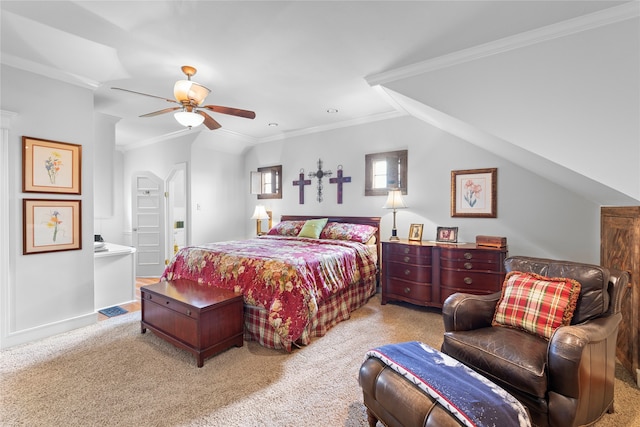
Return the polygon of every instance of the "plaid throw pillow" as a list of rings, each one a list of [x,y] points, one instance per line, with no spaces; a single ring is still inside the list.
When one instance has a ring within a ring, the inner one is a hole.
[[[501,297],[497,305],[492,324],[496,326],[505,326],[524,330],[547,339],[551,337],[556,328],[570,324],[581,287],[578,281],[566,278],[550,278],[531,273],[514,271],[507,274],[503,285]]]

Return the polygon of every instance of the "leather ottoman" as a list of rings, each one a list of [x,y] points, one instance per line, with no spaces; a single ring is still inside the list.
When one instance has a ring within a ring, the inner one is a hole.
[[[379,420],[387,427],[420,427],[424,426],[457,427],[465,425],[460,418],[477,425],[485,425],[497,422],[501,427],[520,426],[531,426],[530,420],[527,410],[513,397],[488,380],[455,361],[455,365],[448,362],[449,357],[430,347],[418,342],[410,342],[379,347],[369,352],[359,371],[359,382],[363,392],[363,400],[367,410],[369,426],[375,427]],[[453,393],[471,403],[467,409],[455,404],[455,399],[451,400],[451,392],[457,388]],[[401,358],[394,358],[390,348],[396,348],[403,352],[409,349]],[[420,347],[427,350],[420,354]],[[475,417],[480,413],[480,422]],[[439,372],[452,370],[443,374]],[[491,418],[482,420],[483,416]],[[487,402],[480,405],[476,402]]]

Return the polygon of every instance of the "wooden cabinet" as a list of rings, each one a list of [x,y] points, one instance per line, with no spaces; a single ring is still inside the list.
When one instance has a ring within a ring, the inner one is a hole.
[[[443,304],[445,299],[452,294],[458,292],[481,294],[488,294],[500,291],[505,276],[504,263],[506,255],[506,248],[499,249],[479,247],[474,244],[466,244],[455,247],[445,247],[439,248],[440,280],[440,298],[439,303]]]
[[[632,207],[601,207],[601,266],[627,271],[630,273],[629,289],[622,303],[622,321],[619,327],[616,356],[625,368],[629,370],[637,382],[639,382],[640,356],[640,219],[640,206]]]
[[[165,281],[141,287],[142,313],[141,332],[145,334],[147,327],[157,335],[178,347],[191,352],[196,358],[198,367],[202,367],[205,359],[232,346],[242,347],[243,343],[243,296],[230,290],[210,287],[206,289],[197,283],[186,280],[176,280],[174,281]]]
[[[505,275],[504,262],[507,252],[507,248],[492,248],[480,247],[474,244],[439,245],[432,242],[411,242],[402,240],[395,242],[382,242],[382,304],[396,300],[426,306],[441,307],[445,299],[454,292],[485,294],[496,292],[500,290]]]
[[[382,303],[386,304],[389,300],[398,300],[421,305],[432,305],[432,250],[432,246],[417,243],[383,242],[383,256]]]

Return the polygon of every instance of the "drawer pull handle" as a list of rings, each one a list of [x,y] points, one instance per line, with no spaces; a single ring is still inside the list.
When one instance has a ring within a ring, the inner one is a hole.
[[[468,270],[472,269],[473,267],[472,263],[468,262],[467,261],[464,265],[464,268]]]
[[[465,252],[464,254],[464,258],[468,260],[471,259],[472,259],[473,254],[469,252]]]
[[[188,316],[191,316],[191,310],[187,310],[186,313]]]
[[[471,277],[465,277],[464,280],[463,280],[466,285],[471,285],[473,281]]]
[[[407,254],[411,251],[410,250],[409,248],[404,248],[404,253]]]
[[[404,272],[405,275],[409,275],[411,274],[411,270],[410,269],[406,269]]]
[[[166,304],[169,305],[170,303],[170,301],[166,301]]]
[[[404,289],[404,293],[407,294],[409,294],[411,290],[411,288],[409,287],[405,287]]]
[[[406,256],[404,258],[404,262],[406,263],[410,261],[410,257]]]

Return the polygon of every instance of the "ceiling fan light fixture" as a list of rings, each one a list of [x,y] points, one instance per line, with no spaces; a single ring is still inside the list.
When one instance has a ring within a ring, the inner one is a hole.
[[[202,124],[205,118],[200,114],[194,112],[182,111],[174,113],[175,119],[182,125],[189,128],[196,127]]]
[[[189,101],[193,101],[195,105],[200,106],[210,92],[209,89],[201,85],[190,80],[178,80],[174,86],[174,96],[178,102]]]

